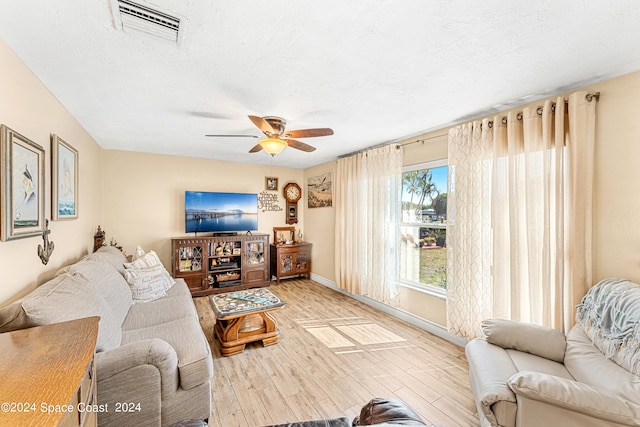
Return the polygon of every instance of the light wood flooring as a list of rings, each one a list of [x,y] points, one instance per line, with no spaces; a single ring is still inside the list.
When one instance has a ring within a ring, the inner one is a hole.
[[[272,312],[279,324],[280,342],[264,348],[260,342],[249,344],[243,353],[228,357],[221,357],[218,344],[213,337],[214,316],[207,297],[194,298],[202,326],[210,342],[214,358],[214,376],[212,380],[212,414],[208,425],[223,427],[245,426],[252,427],[298,421],[345,416],[352,418],[359,414],[360,408],[373,397],[396,397],[405,401],[429,424],[446,427],[479,426],[469,384],[467,363],[462,348],[310,280],[289,279],[269,288],[288,304],[283,309]]]

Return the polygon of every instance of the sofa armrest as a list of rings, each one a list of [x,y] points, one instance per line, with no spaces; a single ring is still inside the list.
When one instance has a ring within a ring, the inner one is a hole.
[[[566,337],[561,331],[554,329],[533,324],[503,319],[490,319],[482,321],[482,329],[488,342],[506,349],[514,349],[532,354],[561,363],[563,363],[566,346]]]
[[[465,346],[465,351],[469,365],[470,383],[477,409],[492,425],[509,425],[509,420],[515,419],[516,407],[516,397],[507,384],[508,379],[518,372],[516,367],[506,351],[499,346],[488,343],[486,339],[479,338],[471,341]]]
[[[413,411],[406,403],[399,399],[395,398],[374,398],[363,407],[359,416],[353,420],[353,426],[362,426],[382,424],[399,424],[409,426],[425,426],[420,416]]]
[[[179,378],[178,371],[178,358],[174,349],[170,344],[163,340],[158,338],[153,338],[134,342],[124,345],[102,352],[96,353],[96,363],[97,377],[98,381],[104,380],[121,374],[128,370],[135,368],[142,365],[150,365],[156,368],[159,372],[162,385],[162,391],[163,395],[169,391],[175,391],[178,387]]]
[[[522,371],[512,376],[508,382],[510,388],[516,395],[520,411],[520,397],[544,403],[593,418],[620,424],[632,426],[640,426],[640,406],[624,399],[610,392],[582,383],[551,375],[528,371]]]

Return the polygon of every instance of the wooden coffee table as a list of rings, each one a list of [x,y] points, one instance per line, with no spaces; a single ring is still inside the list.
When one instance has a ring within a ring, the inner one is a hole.
[[[216,319],[214,333],[221,345],[221,353],[224,357],[240,353],[244,350],[247,343],[261,341],[265,347],[279,342],[279,333],[276,320],[269,312],[282,308],[286,304],[281,299],[268,289],[264,288],[258,288],[213,295],[209,297]]]

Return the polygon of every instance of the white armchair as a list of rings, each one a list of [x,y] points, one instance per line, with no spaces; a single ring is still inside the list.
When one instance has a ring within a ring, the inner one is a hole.
[[[566,336],[559,331],[535,325],[499,319],[486,320],[483,324],[484,337],[467,343],[466,352],[469,364],[471,386],[482,426],[503,426],[534,427],[550,425],[565,426],[640,426],[640,378],[635,370],[640,358],[640,325],[625,328],[620,325],[638,325],[640,321],[640,285],[617,279],[611,279],[600,282],[590,290],[579,307],[578,323]],[[610,341],[615,334],[616,346],[612,346]],[[616,354],[610,354],[612,348],[618,349]]]

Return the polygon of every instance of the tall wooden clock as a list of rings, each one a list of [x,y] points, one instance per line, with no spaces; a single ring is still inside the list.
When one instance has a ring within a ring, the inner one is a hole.
[[[283,192],[286,202],[286,224],[294,224],[298,222],[298,202],[302,195],[301,189],[299,185],[295,183],[289,183],[285,185]]]

